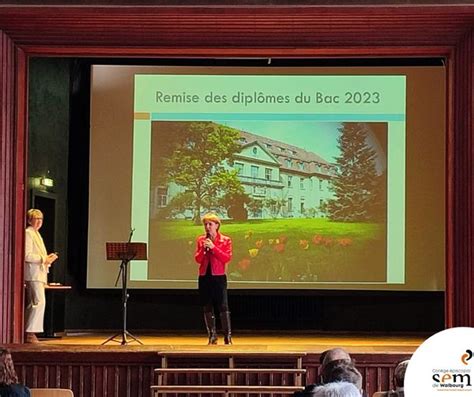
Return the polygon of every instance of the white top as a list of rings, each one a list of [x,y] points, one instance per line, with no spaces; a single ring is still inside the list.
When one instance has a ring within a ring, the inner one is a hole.
[[[28,226],[25,232],[25,273],[24,277],[25,281],[39,281],[47,284],[47,275],[49,271],[49,266],[45,264],[47,253],[43,240],[39,232],[32,227]]]

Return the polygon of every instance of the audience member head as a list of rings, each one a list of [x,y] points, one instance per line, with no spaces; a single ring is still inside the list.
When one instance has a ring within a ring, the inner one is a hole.
[[[342,360],[346,362],[352,362],[351,358],[348,352],[341,348],[335,348],[324,351],[321,355],[319,360],[321,365],[319,369],[320,381],[322,383],[326,383],[322,379],[322,375],[325,370],[325,367],[331,362],[338,360]]]
[[[0,348],[0,385],[4,386],[18,383],[18,378],[14,368],[12,357],[10,351],[7,349]]]
[[[318,386],[313,389],[311,393],[311,397],[361,397],[361,394],[357,387],[351,383],[345,382],[334,382],[319,386]]]
[[[348,352],[341,348],[336,348],[328,350],[327,350],[321,354],[320,361],[322,369],[323,368],[330,362],[332,361],[339,360],[346,360],[350,362],[351,358]]]
[[[352,362],[345,359],[340,359],[329,362],[323,369],[321,373],[321,380],[323,384],[331,383],[336,382],[345,382],[354,384],[358,390],[362,390],[362,375],[356,368]]]
[[[409,361],[410,360],[404,360],[397,365],[394,371],[393,380],[395,390],[404,388],[404,380],[406,371]]]

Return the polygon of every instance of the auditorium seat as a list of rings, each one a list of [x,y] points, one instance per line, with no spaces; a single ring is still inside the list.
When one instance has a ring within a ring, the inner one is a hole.
[[[72,390],[68,389],[50,388],[31,388],[31,397],[72,397],[74,396]]]

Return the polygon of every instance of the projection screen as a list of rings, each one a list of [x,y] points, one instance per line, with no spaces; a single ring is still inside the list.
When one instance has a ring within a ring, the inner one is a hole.
[[[88,253],[88,288],[113,288],[118,269],[117,262],[105,261],[106,241],[126,241],[134,228],[133,241],[148,243],[148,260],[131,262],[129,285],[133,288],[196,289],[197,266],[193,258],[196,238],[204,231],[198,219],[206,212],[213,211],[223,219],[222,233],[232,238],[234,250],[227,274],[230,288],[251,289],[297,289],[444,290],[445,100],[445,69],[440,67],[262,68],[173,67],[96,65],[92,67]]]

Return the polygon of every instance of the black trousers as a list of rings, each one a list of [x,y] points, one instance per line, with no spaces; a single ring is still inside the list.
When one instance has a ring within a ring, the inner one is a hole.
[[[199,276],[198,283],[201,302],[205,312],[213,312],[215,306],[219,312],[224,312],[229,311],[228,305],[227,284],[227,279],[226,275],[213,275],[207,274],[203,276]]]

